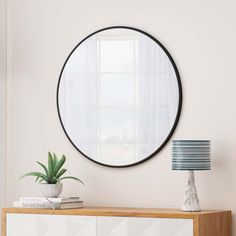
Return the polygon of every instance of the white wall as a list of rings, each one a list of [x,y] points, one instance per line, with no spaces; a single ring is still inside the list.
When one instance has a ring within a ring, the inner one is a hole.
[[[6,11],[6,1],[4,0],[0,0],[0,209],[5,206],[6,201],[6,187],[5,176],[6,158],[5,160],[6,154],[6,119],[6,85],[6,75],[7,71],[6,64],[7,66],[6,59],[6,55],[7,53],[6,48],[7,44],[6,35],[7,30],[6,17],[7,16]],[[0,216],[0,222],[1,220],[1,214]],[[0,231],[1,229],[1,224],[0,226]]]
[[[5,122],[6,122],[5,118],[6,112],[5,113],[6,105],[6,4],[5,0],[1,0],[0,3],[0,192],[3,193],[5,189],[5,136]],[[4,196],[4,194],[0,194],[0,209],[3,205],[5,201]]]
[[[236,97],[235,93],[236,83],[235,57],[236,53],[236,17],[235,12],[236,2],[228,0],[214,0],[197,1],[181,0],[177,1],[165,0],[98,0],[73,0],[69,1],[57,0],[25,0],[13,1],[13,55],[12,60],[14,80],[11,88],[14,111],[12,115],[13,139],[10,144],[12,156],[12,198],[16,199],[21,196],[35,196],[40,193],[31,178],[19,181],[19,175],[36,168],[36,160],[46,161],[47,151],[51,150],[57,153],[65,153],[68,157],[67,166],[72,174],[77,175],[86,183],[85,188],[73,182],[65,182],[65,194],[81,194],[84,198],[86,205],[142,207],[179,208],[184,191],[186,180],[186,172],[171,171],[170,143],[155,157],[149,161],[138,166],[126,169],[116,169],[106,168],[95,164],[82,157],[71,145],[64,134],[59,122],[56,107],[56,88],[59,74],[65,59],[72,48],[87,35],[96,30],[107,26],[118,25],[126,25],[139,28],[157,37],[167,48],[175,60],[180,72],[183,84],[184,100],[181,118],[173,138],[208,138],[212,140],[212,171],[195,173],[202,209],[231,209],[236,213],[236,144],[236,107],[234,103]],[[234,231],[236,235],[236,220],[234,220]]]

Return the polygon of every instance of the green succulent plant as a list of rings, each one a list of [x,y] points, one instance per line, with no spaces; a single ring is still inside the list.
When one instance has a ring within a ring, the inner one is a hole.
[[[55,153],[51,154],[52,153],[48,152],[48,166],[45,165],[38,161],[36,162],[44,169],[44,173],[40,172],[31,172],[27,173],[20,177],[20,179],[25,178],[23,177],[31,176],[36,177],[36,178],[35,182],[44,183],[42,182],[49,184],[55,184],[59,183],[63,180],[68,179],[72,179],[78,181],[83,184],[84,184],[81,180],[75,177],[71,176],[64,176],[65,172],[66,174],[67,169],[61,167],[65,166],[64,165],[66,161],[66,158],[64,154],[63,154],[61,158],[59,160]]]

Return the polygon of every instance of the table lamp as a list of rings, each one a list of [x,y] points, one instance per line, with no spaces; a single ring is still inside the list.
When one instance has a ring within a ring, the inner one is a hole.
[[[182,211],[201,211],[199,201],[195,184],[194,170],[211,170],[210,155],[210,140],[172,140],[172,170],[188,170],[188,182],[186,192],[181,207]]]

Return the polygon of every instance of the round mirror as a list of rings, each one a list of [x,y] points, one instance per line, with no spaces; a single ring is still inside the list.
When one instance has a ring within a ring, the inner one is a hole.
[[[171,56],[162,44],[152,36],[138,29],[123,26],[102,29],[93,33],[80,42],[72,51],[65,62],[60,75],[57,92],[57,101],[59,117],[63,128],[68,138],[75,148],[86,157],[99,164],[112,167],[127,167],[141,163],[153,156],[163,148],[171,136],[177,124],[181,110],[182,96],[180,77],[176,66]]]

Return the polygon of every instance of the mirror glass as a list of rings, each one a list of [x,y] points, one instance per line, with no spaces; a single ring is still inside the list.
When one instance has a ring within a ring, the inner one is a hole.
[[[172,58],[162,44],[150,35],[140,30],[127,27],[111,27],[95,32],[87,37],[75,47],[68,57],[62,69],[58,85],[57,98],[58,110],[61,123],[67,136],[75,148],[88,158],[100,164],[113,167],[125,167],[141,163],[153,156],[165,145],[173,132],[178,120],[181,108],[181,85],[178,72]]]

